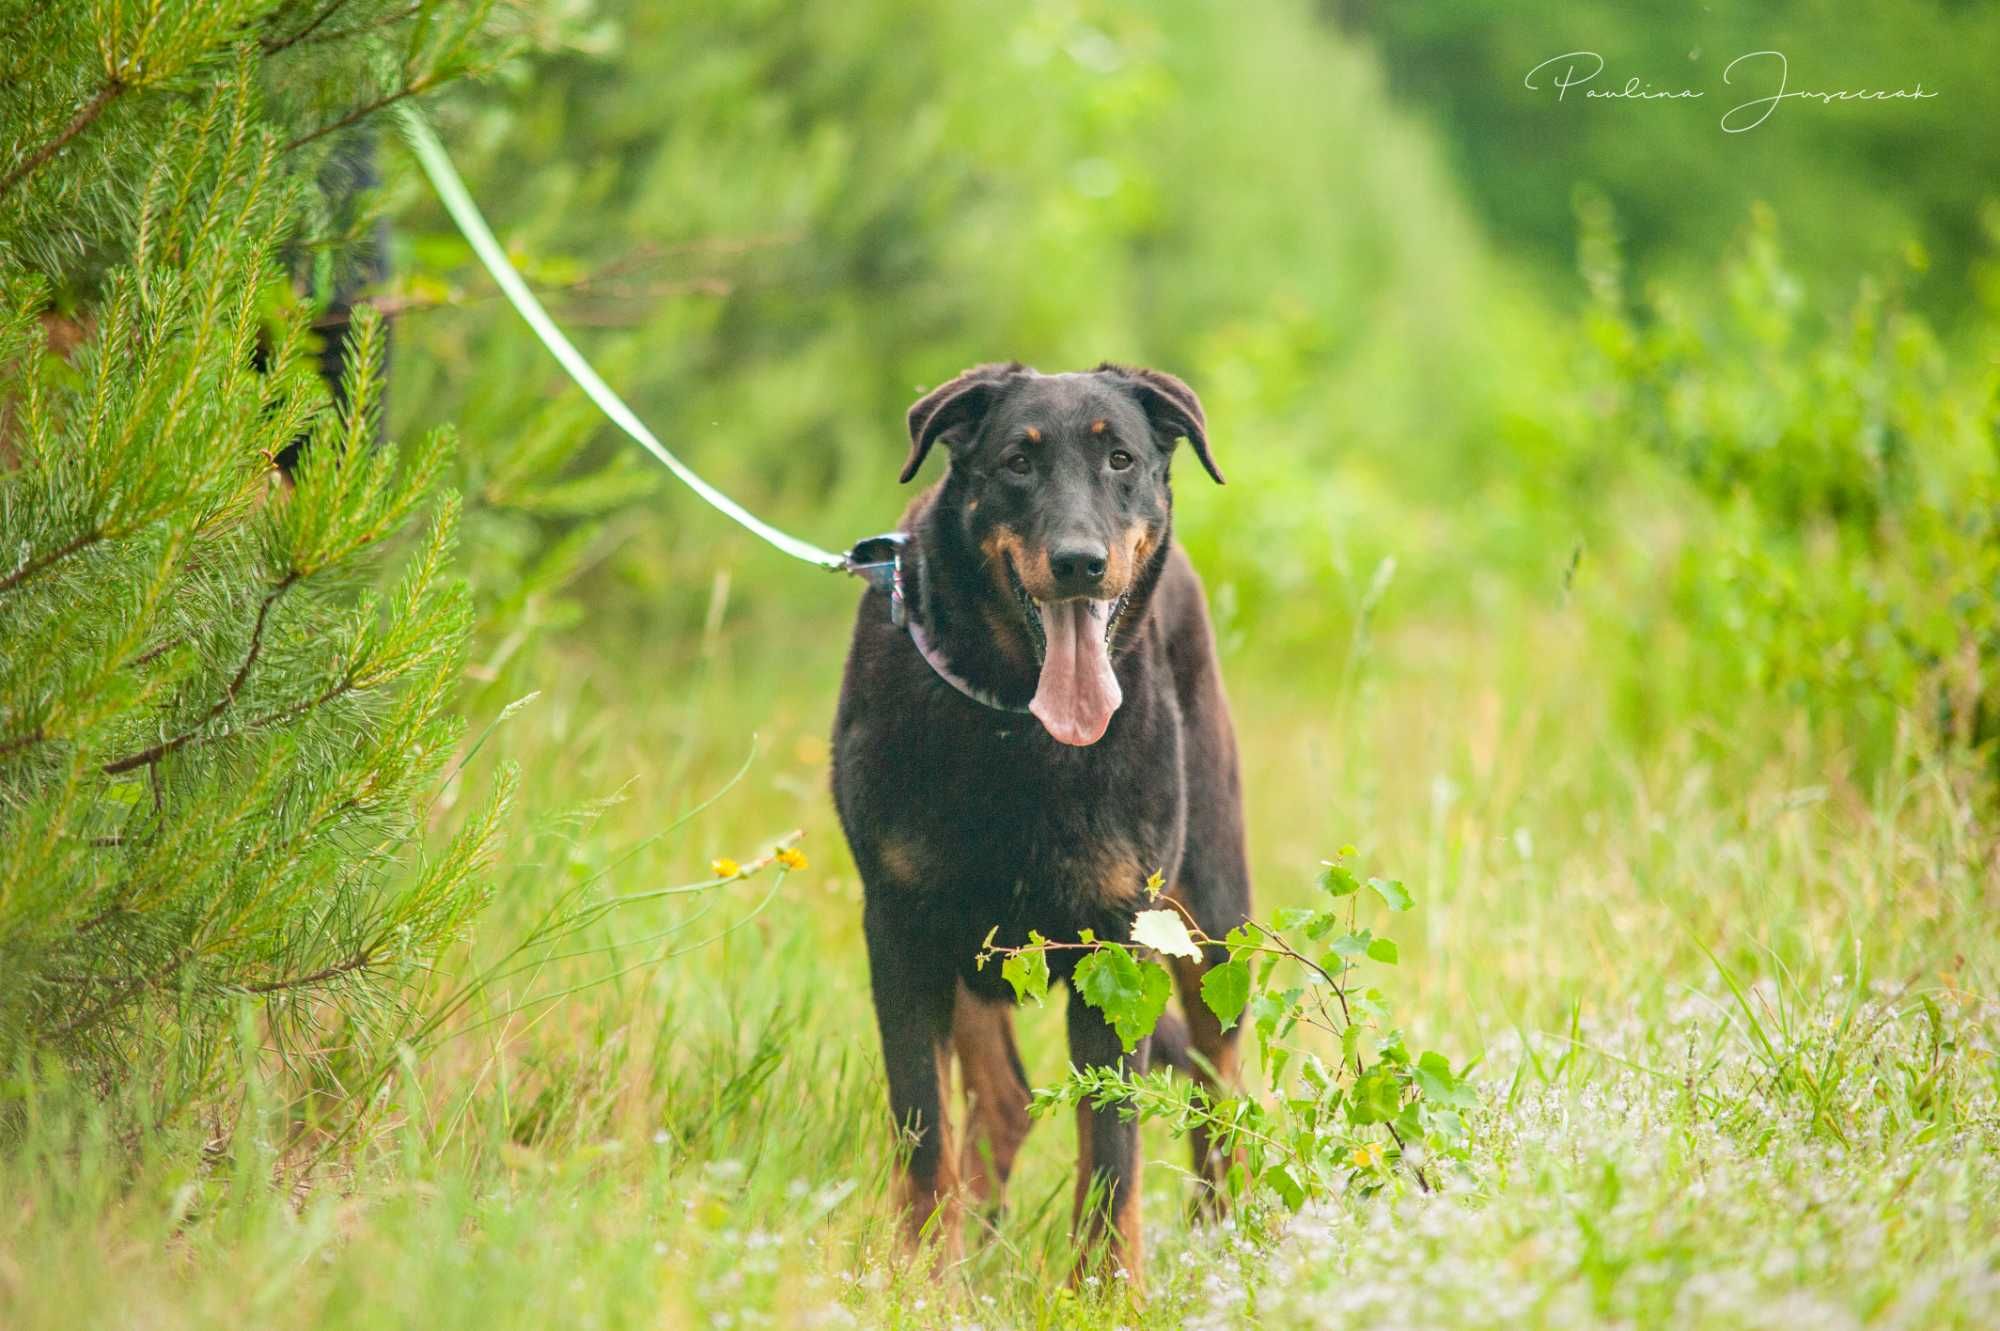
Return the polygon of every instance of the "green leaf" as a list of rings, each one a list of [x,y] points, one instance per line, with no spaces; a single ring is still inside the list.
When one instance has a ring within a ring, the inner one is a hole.
[[[1004,958],[1001,969],[1002,976],[1013,988],[1017,1003],[1025,1003],[1030,997],[1039,1002],[1045,1000],[1050,982],[1050,971],[1046,952],[1037,947],[1011,954]]]
[[[1265,1171],[1260,1181],[1275,1191],[1289,1210],[1298,1211],[1306,1199],[1306,1190],[1285,1164],[1277,1164]]]
[[[1349,991],[1349,1006],[1353,1012],[1385,1022],[1390,1016],[1390,1009],[1380,989],[1372,986],[1356,992]]]
[[[1333,951],[1337,956],[1348,959],[1353,959],[1366,955],[1373,940],[1372,931],[1364,929],[1358,932],[1346,933],[1335,939],[1332,945]]]
[[[1290,1049],[1281,1045],[1267,1045],[1262,1052],[1266,1078],[1274,1086],[1282,1083],[1292,1055]]]
[[[1319,886],[1334,897],[1342,897],[1354,894],[1359,890],[1360,885],[1354,874],[1343,866],[1336,864],[1326,864],[1318,877]]]
[[[1399,957],[1397,945],[1391,940],[1385,937],[1371,939],[1366,948],[1366,954],[1369,958],[1382,963],[1392,965],[1397,964]]]
[[[1414,1070],[1414,1080],[1425,1098],[1438,1104],[1456,1109],[1472,1108],[1476,1103],[1476,1094],[1451,1072],[1448,1060],[1434,1051],[1427,1051],[1420,1056]]]
[[[1277,910],[1272,914],[1271,921],[1272,927],[1279,932],[1286,932],[1307,924],[1321,913],[1311,908],[1301,907],[1285,907]]]
[[[1304,990],[1294,987],[1281,994],[1266,992],[1259,993],[1251,1000],[1250,1009],[1259,1038],[1267,1040],[1280,1033],[1280,1026],[1288,1033],[1295,1018],[1296,1005]]]
[[[1139,960],[1124,946],[1107,942],[1077,965],[1073,982],[1086,1003],[1100,1011],[1115,1030],[1126,1053],[1135,1050],[1138,1041],[1151,1033],[1164,1011],[1171,992],[1172,981],[1165,968],[1149,960]]]
[[[1250,990],[1249,964],[1238,959],[1212,967],[1202,978],[1201,993],[1204,1003],[1220,1022],[1224,1031],[1234,1026],[1248,1003]]]
[[[1387,1067],[1378,1063],[1367,1070],[1354,1084],[1348,1104],[1348,1113],[1351,1121],[1360,1125],[1392,1121],[1400,1110],[1401,1085]]]
[[[1455,1111],[1426,1106],[1423,1115],[1427,1135],[1436,1137],[1454,1145],[1465,1143],[1467,1135],[1462,1118]]]
[[[1414,904],[1413,899],[1399,880],[1372,877],[1367,880],[1367,885],[1381,896],[1384,901],[1392,910],[1400,912],[1410,910]]]

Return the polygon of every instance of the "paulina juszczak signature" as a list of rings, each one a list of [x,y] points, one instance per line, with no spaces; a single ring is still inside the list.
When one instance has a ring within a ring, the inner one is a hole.
[[[1718,122],[1725,133],[1741,133],[1761,126],[1787,101],[1817,102],[1824,105],[1846,102],[1925,100],[1939,97],[1938,91],[1925,89],[1920,81],[1912,88],[1884,89],[1801,89],[1789,87],[1789,61],[1781,51],[1763,50],[1739,55],[1723,69],[1723,84],[1748,88],[1776,86],[1770,91],[1730,106]],[[1635,75],[1616,86],[1592,86],[1604,72],[1607,62],[1595,51],[1574,51],[1555,56],[1536,65],[1524,78],[1524,85],[1535,92],[1553,87],[1560,102],[1576,89],[1586,101],[1679,101],[1705,98],[1707,92],[1691,88],[1659,88]],[[1537,80],[1547,73],[1547,83]]]

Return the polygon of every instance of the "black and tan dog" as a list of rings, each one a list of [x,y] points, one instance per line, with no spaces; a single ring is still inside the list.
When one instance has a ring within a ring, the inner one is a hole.
[[[860,607],[835,723],[833,784],[838,809],[866,888],[865,929],[893,1116],[914,1138],[901,1180],[912,1238],[935,1220],[947,1253],[958,1248],[962,1197],[996,1204],[1028,1126],[1028,1088],[1013,1036],[1009,991],[994,967],[974,968],[984,938],[1018,946],[1033,929],[1053,940],[1127,939],[1150,873],[1162,872],[1171,895],[1214,937],[1245,920],[1249,904],[1237,753],[1200,583],[1171,536],[1170,458],[1183,437],[1218,483],[1199,399],[1172,375],[1105,364],[1088,373],[1048,375],[1014,364],[972,368],[911,407],[907,483],[936,443],[950,451],[948,474],[913,502],[904,516],[898,595],[871,589]],[[1140,1147],[1135,1123],[1086,1107],[1079,1116],[1078,1238],[1139,1276]],[[1198,996],[1202,971],[1218,958],[1176,964],[1186,1023],[1170,1019],[1129,1057],[1100,1015],[1073,995],[1068,1004],[1069,1047],[1076,1066],[1145,1066],[1150,1056],[1203,1076],[1235,1077],[1235,1031],[1223,1032]],[[952,1054],[958,1056],[969,1116],[962,1159],[952,1145],[946,1102]],[[1197,1140],[1195,1168],[1213,1187],[1226,1163]],[[1078,953],[1049,954],[1056,977],[1067,978]]]

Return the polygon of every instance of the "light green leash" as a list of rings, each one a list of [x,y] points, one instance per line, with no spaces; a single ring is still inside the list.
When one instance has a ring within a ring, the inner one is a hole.
[[[770,526],[709,484],[670,451],[603,380],[550,317],[512,265],[422,113],[406,102],[399,108],[407,136],[419,163],[448,213],[512,305],[554,357],[606,416],[710,505],[779,550],[795,558],[830,570],[855,572],[876,580],[875,574],[847,556],[830,552]]]

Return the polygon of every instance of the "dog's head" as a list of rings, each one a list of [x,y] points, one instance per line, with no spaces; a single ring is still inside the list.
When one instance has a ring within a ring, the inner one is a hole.
[[[1210,454],[1201,402],[1181,380],[1157,371],[1104,364],[1087,373],[1044,375],[1017,364],[975,366],[922,398],[908,412],[911,448],[900,479],[910,481],[933,446],[942,442],[952,454],[947,521],[955,521],[966,548],[978,551],[1000,601],[1015,611],[1036,656],[1040,679],[1031,709],[1056,739],[1081,746],[1100,739],[1121,699],[1107,648],[1120,617],[1161,555],[1170,530],[1169,464],[1177,441],[1185,437],[1216,482],[1223,479]]]

